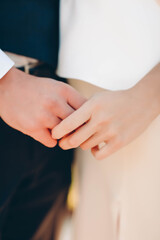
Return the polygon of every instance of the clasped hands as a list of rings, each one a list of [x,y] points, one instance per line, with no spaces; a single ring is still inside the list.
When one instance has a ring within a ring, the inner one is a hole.
[[[106,90],[96,94],[84,103],[84,104],[56,126],[52,131],[52,137],[55,139],[60,139],[59,144],[61,148],[66,149],[75,148],[79,146],[84,150],[91,149],[92,154],[94,155],[96,159],[103,159],[130,143],[142,134],[152,122],[160,113],[160,96],[159,92],[160,88],[160,64],[159,64],[134,86],[127,90],[113,91]],[[101,147],[98,146],[102,143],[106,143]]]
[[[150,103],[140,94],[139,96],[134,89],[129,90],[121,91],[110,91],[106,90],[96,94],[88,100],[78,109],[57,125],[52,131],[52,137],[55,139],[60,139],[59,145],[62,149],[66,149],[75,148],[79,146],[84,150],[90,149],[94,157],[99,160],[107,157],[129,143],[141,134],[146,128],[156,115],[152,114],[145,114],[145,110]],[[102,147],[98,147],[101,143],[105,143]]]
[[[87,100],[82,96],[73,88],[67,84],[48,78],[42,78],[31,76],[13,68],[0,82],[0,116],[8,125],[35,139],[48,147],[55,147],[59,139],[59,146],[63,149],[75,148],[79,146],[84,150],[90,149],[96,159],[104,159],[116,151],[129,143],[141,134],[159,113],[159,91],[156,98],[155,92],[150,91],[150,86],[142,83],[128,90],[120,91],[112,91],[106,90],[96,94]],[[98,146],[102,143],[106,143],[101,147]],[[150,111],[147,110],[150,105]]]

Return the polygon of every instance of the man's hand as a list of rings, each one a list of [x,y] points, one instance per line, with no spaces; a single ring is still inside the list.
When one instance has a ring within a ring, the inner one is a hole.
[[[35,77],[24,73],[14,68],[12,68],[0,81],[0,117],[10,126],[32,137],[43,144],[48,147],[54,147],[58,142],[52,138],[51,135],[50,129],[52,129],[63,119],[70,115],[74,110],[78,108],[83,104],[85,100],[78,92],[68,85],[66,84],[52,79]]]

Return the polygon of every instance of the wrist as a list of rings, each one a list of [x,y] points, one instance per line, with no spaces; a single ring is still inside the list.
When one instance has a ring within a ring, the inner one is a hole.
[[[148,112],[149,112],[156,117],[157,116],[160,114],[160,64],[158,64],[155,68],[148,73],[141,81],[134,86],[131,90],[135,96],[139,99],[140,103],[141,103],[148,108]]]
[[[3,100],[4,96],[6,93],[8,88],[9,82],[14,81],[12,80],[16,78],[14,77],[16,73],[17,69],[13,67],[0,79],[0,118],[1,116],[2,109],[4,105],[4,101]]]

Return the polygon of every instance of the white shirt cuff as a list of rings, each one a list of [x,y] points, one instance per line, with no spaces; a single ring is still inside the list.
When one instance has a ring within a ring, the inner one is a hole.
[[[0,79],[14,66],[14,62],[0,49]]]

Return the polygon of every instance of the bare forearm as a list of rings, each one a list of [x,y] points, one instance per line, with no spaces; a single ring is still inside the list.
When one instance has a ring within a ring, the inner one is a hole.
[[[7,85],[7,80],[10,79],[10,75],[11,75],[13,71],[14,73],[14,68],[13,68],[10,70],[9,71],[4,77],[0,79],[0,116],[1,118],[1,113],[3,104],[3,100],[2,102],[3,97],[2,97],[4,93],[4,86]]]
[[[146,104],[146,101],[148,104],[148,111],[152,111],[155,116],[159,115],[160,111],[160,62],[156,67],[151,70],[140,82],[135,85],[131,91],[135,94]]]

